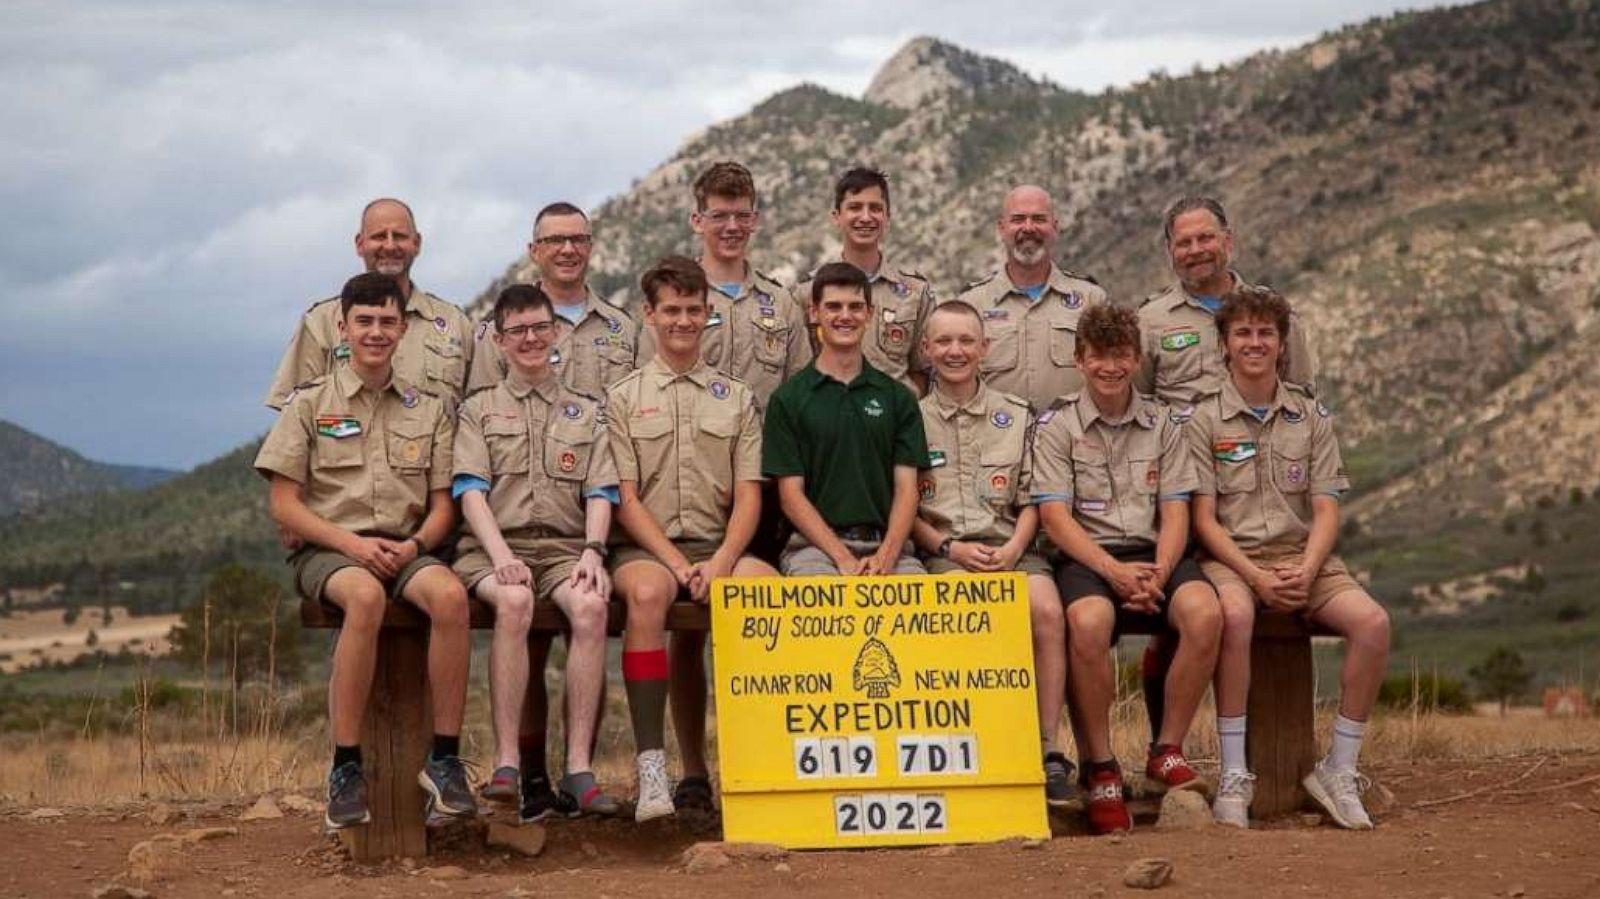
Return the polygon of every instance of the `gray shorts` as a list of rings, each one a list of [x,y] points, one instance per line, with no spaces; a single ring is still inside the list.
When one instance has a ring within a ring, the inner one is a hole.
[[[363,567],[356,560],[336,551],[308,543],[290,555],[288,561],[292,569],[296,587],[304,597],[332,602],[322,595],[329,579],[338,571],[350,567]],[[430,555],[421,555],[401,569],[394,578],[384,583],[390,598],[398,600],[410,579],[425,568],[445,565],[442,561]]]
[[[782,556],[780,571],[784,576],[838,576],[840,572],[832,560],[820,549],[810,544],[797,533],[790,541]],[[891,573],[898,575],[912,575],[927,574],[926,569],[913,553],[911,541],[906,541]],[[881,543],[844,540],[844,545],[856,556],[861,557],[876,553]]]

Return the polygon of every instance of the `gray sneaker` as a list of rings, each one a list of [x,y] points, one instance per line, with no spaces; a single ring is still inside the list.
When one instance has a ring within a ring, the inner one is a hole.
[[[429,810],[431,814],[439,814],[452,817],[471,817],[476,815],[478,810],[468,779],[465,761],[455,755],[436,759],[430,755],[418,777],[418,783],[429,795]]]
[[[1253,799],[1255,775],[1245,770],[1225,769],[1221,773],[1220,782],[1213,805],[1213,815],[1217,823],[1243,829],[1249,829],[1249,809]]]
[[[1302,783],[1305,788],[1341,827],[1360,830],[1373,828],[1373,824],[1359,797],[1367,779],[1354,770],[1337,770],[1325,766],[1326,759],[1317,763],[1312,772],[1303,779]]]
[[[1052,752],[1045,755],[1043,763],[1047,804],[1056,808],[1082,808],[1082,794],[1076,780],[1074,764],[1059,752]]]
[[[330,771],[328,783],[328,800],[325,812],[325,822],[328,828],[337,829],[370,823],[371,817],[368,805],[366,786],[361,766],[355,762],[347,762]]]

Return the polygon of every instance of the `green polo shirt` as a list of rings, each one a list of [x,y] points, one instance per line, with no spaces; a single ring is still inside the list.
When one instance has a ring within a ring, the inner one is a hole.
[[[806,496],[834,530],[855,526],[886,527],[893,499],[893,469],[897,464],[923,469],[928,465],[926,437],[917,401],[910,390],[865,362],[859,375],[847,385],[818,371],[813,361],[773,392],[764,421],[762,471],[768,478],[803,476]]]

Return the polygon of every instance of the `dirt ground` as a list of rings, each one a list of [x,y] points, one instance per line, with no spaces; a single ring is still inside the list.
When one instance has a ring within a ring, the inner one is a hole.
[[[432,858],[354,865],[321,832],[319,813],[291,812],[281,819],[240,822],[243,803],[182,803],[162,827],[150,822],[152,807],[35,809],[13,806],[0,809],[0,896],[15,898],[89,896],[111,882],[141,887],[155,897],[446,897],[582,896],[704,899],[709,896],[879,896],[1112,896],[1138,893],[1122,885],[1123,871],[1140,858],[1168,858],[1175,866],[1175,877],[1163,890],[1181,896],[1249,896],[1600,897],[1600,752],[1392,766],[1369,772],[1395,796],[1371,833],[1350,833],[1296,814],[1244,833],[1215,827],[1186,833],[1155,830],[1147,820],[1127,837],[1062,836],[1045,843],[790,853],[777,857],[735,857],[723,867],[697,874],[685,869],[683,850],[715,835],[687,833],[668,821],[637,828],[630,822],[583,820],[550,824],[544,854],[529,859],[457,839],[437,848]],[[239,832],[185,846],[170,876],[144,884],[129,879],[129,853],[135,845],[165,833],[180,834],[202,827],[231,827]]]

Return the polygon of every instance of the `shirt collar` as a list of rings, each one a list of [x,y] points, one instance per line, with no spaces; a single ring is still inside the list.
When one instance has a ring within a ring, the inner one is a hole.
[[[958,412],[981,417],[986,413],[988,388],[980,381],[974,395],[965,402],[958,402],[942,390],[935,378],[930,391],[935,400],[935,407],[942,419],[949,420]]]
[[[1200,302],[1196,295],[1189,293],[1180,280],[1175,285],[1176,294],[1181,297],[1182,301],[1203,311],[1210,313]],[[1229,273],[1233,280],[1232,289],[1248,284],[1235,269],[1229,269]]]
[[[1128,407],[1122,415],[1115,419],[1104,417],[1086,390],[1080,393],[1079,400],[1076,404],[1081,425],[1086,432],[1097,420],[1112,428],[1124,426],[1131,422],[1147,429],[1155,428],[1159,415],[1154,403],[1137,393],[1134,394]]]
[[[657,356],[646,363],[643,370],[653,387],[659,389],[680,378],[687,380],[701,387],[705,387],[714,373],[713,369],[701,358],[688,372],[680,374],[674,371]]]
[[[1245,401],[1230,377],[1225,377],[1223,381],[1219,398],[1221,415],[1224,420],[1241,415],[1247,415],[1252,418],[1256,418],[1255,412],[1249,403]],[[1267,407],[1270,413],[1274,413],[1288,404],[1289,396],[1281,377],[1277,383],[1275,392]]]
[[[531,393],[537,393],[541,399],[548,403],[554,403],[558,390],[559,378],[552,369],[548,376],[538,383],[525,380],[513,369],[508,371],[505,380],[505,385],[512,396],[520,400],[525,400]]]

